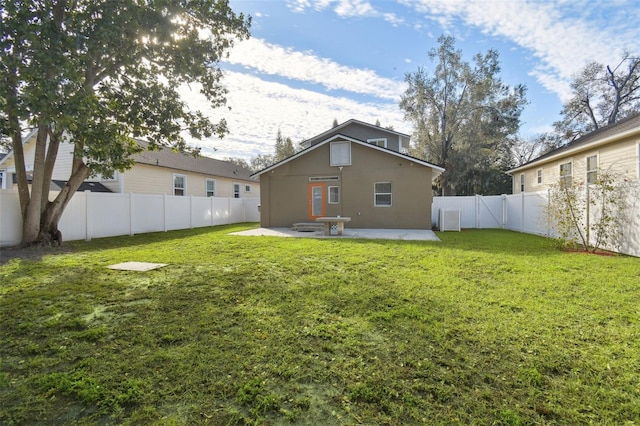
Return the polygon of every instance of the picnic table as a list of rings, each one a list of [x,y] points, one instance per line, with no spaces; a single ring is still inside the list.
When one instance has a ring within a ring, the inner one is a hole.
[[[319,217],[315,220],[324,224],[324,235],[331,235],[331,227],[336,224],[337,235],[343,235],[344,227],[344,222],[351,222],[351,217],[334,216],[336,217]]]

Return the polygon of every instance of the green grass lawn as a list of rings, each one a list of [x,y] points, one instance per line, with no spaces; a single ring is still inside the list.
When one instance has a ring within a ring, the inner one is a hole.
[[[579,424],[638,424],[640,417],[640,259],[622,256],[603,256],[563,252],[545,238],[497,230],[480,230],[439,234],[441,242],[249,237],[226,235],[255,225],[248,224],[69,243],[74,253],[45,256],[41,261],[12,260],[0,267],[0,424],[148,424],[171,425],[214,424],[476,424],[480,425]],[[170,263],[168,267],[148,272],[113,271],[105,266],[126,261]]]

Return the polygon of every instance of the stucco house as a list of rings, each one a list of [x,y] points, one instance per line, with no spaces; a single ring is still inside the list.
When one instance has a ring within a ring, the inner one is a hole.
[[[79,191],[87,190],[104,192],[154,194],[163,194],[181,196],[210,196],[230,198],[258,198],[260,191],[259,184],[251,175],[249,170],[228,162],[202,156],[197,158],[173,151],[167,147],[156,151],[145,151],[134,156],[136,163],[133,168],[121,173],[116,172],[110,177],[97,176],[84,183]],[[64,185],[70,174],[72,163],[72,145],[62,141],[54,169],[51,189],[55,190]],[[0,173],[2,177],[2,189],[12,189],[15,185],[15,168],[12,152],[0,161]],[[32,170],[35,147],[35,133],[26,138],[24,144],[26,171]]]
[[[523,165],[508,171],[513,178],[513,193],[532,192],[544,191],[561,179],[572,180],[588,183],[593,182],[597,175],[598,170],[606,170],[630,180],[640,181],[640,115],[636,115],[584,135],[567,145],[543,155]]]
[[[405,154],[401,151],[408,147],[409,136],[395,131],[355,120],[351,120],[302,142],[301,146],[305,149],[255,174],[260,179],[261,227],[289,227],[298,222],[311,222],[321,216],[334,216],[351,217],[348,227],[363,228],[431,229],[432,182],[445,169]]]

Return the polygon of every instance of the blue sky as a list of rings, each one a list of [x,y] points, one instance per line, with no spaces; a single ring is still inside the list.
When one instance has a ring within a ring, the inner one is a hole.
[[[503,0],[230,0],[232,10],[252,16],[251,39],[237,43],[223,63],[229,110],[225,108],[211,111],[193,91],[183,89],[183,96],[193,107],[207,111],[213,118],[227,118],[231,133],[222,140],[216,139],[193,141],[194,145],[203,147],[203,154],[218,158],[237,157],[246,159],[273,152],[277,131],[297,142],[329,129],[335,117],[340,122],[353,118],[372,123],[379,120],[383,126],[391,125],[400,132],[411,133],[412,127],[404,120],[398,104],[405,87],[404,75],[423,66],[429,71],[435,65],[428,60],[427,52],[438,45],[437,38],[442,34],[452,35],[467,60],[492,48],[499,52],[502,70],[499,76],[509,85],[526,84],[528,104],[524,110],[521,136],[526,137],[548,130],[559,117],[563,100],[568,99],[570,78],[591,60],[614,66],[618,64],[624,50],[639,54],[640,0],[559,0],[555,1]]]

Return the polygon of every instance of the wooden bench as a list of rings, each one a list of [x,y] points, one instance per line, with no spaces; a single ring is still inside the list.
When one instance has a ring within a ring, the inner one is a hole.
[[[344,227],[344,223],[352,221],[350,217],[344,217],[339,216],[335,217],[319,217],[315,220],[324,224],[324,235],[331,235],[331,228],[335,223],[337,231],[337,235],[343,235]]]

